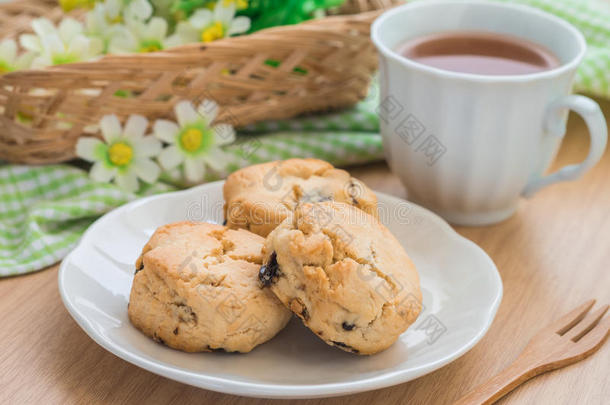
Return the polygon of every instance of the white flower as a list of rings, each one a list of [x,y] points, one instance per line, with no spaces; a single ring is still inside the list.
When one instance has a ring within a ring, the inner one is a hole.
[[[213,12],[206,9],[198,9],[188,20],[178,23],[175,36],[179,37],[181,43],[204,42],[209,42],[226,37],[243,33],[249,30],[250,26],[250,18],[243,16],[235,17],[236,6],[235,2],[230,2],[222,0],[217,2]]]
[[[39,18],[32,21],[32,26],[36,35],[30,34],[24,34],[20,36],[20,42],[23,48],[38,54],[32,63],[32,67],[39,67],[88,60],[100,55],[103,50],[103,42],[98,38],[89,38],[84,35],[84,28],[81,23],[71,18],[64,18],[57,29],[51,21],[45,18]]]
[[[196,110],[189,101],[182,101],[176,104],[174,110],[179,124],[166,120],[156,120],[154,127],[154,134],[163,141],[169,144],[159,155],[158,160],[163,168],[169,171],[183,163],[185,178],[191,182],[201,182],[205,177],[206,165],[217,171],[225,169],[227,160],[225,154],[219,147],[234,142],[235,134],[233,127],[227,124],[220,124],[212,125],[218,111],[217,103],[206,99]]]
[[[152,14],[153,10],[152,5],[146,0],[104,0],[106,1],[96,3],[92,10],[86,14],[86,20],[87,34],[106,38],[112,31],[112,27],[125,21],[133,19],[144,21],[148,20]]]
[[[146,0],[133,0],[127,3],[125,0],[104,0],[106,1],[96,3],[93,9],[86,14],[86,35],[99,38],[103,41],[105,50],[107,50],[110,40],[124,28],[123,21],[146,21],[152,14],[153,10],[151,4]]]
[[[11,39],[5,39],[0,42],[0,75],[17,70],[26,69],[30,67],[31,63],[35,56],[35,54],[31,52],[24,53],[18,56],[17,53],[18,48],[16,42]]]
[[[151,158],[157,156],[161,150],[161,142],[152,136],[144,136],[149,121],[141,115],[131,115],[127,121],[123,129],[117,115],[106,115],[100,121],[100,127],[104,142],[96,138],[90,137],[83,137],[78,140],[76,147],[76,155],[86,160],[94,163],[90,172],[90,177],[99,182],[108,182],[114,179],[117,185],[125,190],[133,192],[138,190],[139,186],[138,178],[148,183],[153,183],[159,178],[160,168]]]
[[[152,16],[153,12],[153,7],[148,0],[130,0],[125,8],[124,7],[123,16],[125,20],[136,19],[143,21],[148,20]],[[108,1],[125,1],[123,0],[105,0]]]
[[[109,53],[126,53],[153,52],[161,50],[165,48],[165,43],[168,26],[166,21],[160,17],[153,17],[147,23],[137,19],[132,19],[126,22],[126,26],[120,27],[110,41],[108,49]]]
[[[104,42],[104,48],[106,48],[109,41],[116,31],[118,25],[122,20],[122,0],[107,0],[103,3],[96,3],[93,9],[86,14],[85,19],[86,35],[99,38]]]

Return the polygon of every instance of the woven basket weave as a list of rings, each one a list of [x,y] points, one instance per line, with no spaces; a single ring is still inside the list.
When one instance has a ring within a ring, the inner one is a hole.
[[[287,118],[304,113],[351,106],[365,96],[371,75],[376,67],[376,54],[369,38],[370,24],[382,9],[395,5],[400,0],[348,0],[342,9],[342,14],[291,26],[271,28],[250,35],[224,39],[206,44],[190,44],[155,53],[126,55],[107,55],[98,60],[9,73],[0,76],[0,159],[18,163],[37,164],[55,163],[72,159],[78,136],[95,134],[95,125],[103,115],[113,113],[123,118],[130,114],[141,114],[152,120],[162,117],[171,117],[173,105],[182,98],[197,101],[207,98],[215,100],[220,106],[219,121],[239,126],[262,120]],[[58,21],[63,16],[53,0],[21,0],[15,3],[0,4],[0,38],[13,37],[29,30],[30,20],[42,16]],[[276,68],[265,64],[269,60],[281,62]],[[130,93],[128,98],[117,95],[117,91]]]

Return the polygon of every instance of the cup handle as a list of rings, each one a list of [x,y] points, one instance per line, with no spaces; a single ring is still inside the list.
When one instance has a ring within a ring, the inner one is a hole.
[[[563,137],[565,133],[565,122],[562,118],[562,113],[565,108],[573,110],[583,118],[588,129],[591,141],[588,156],[579,164],[568,165],[553,173],[533,180],[529,182],[522,194],[525,197],[530,197],[542,188],[558,182],[578,179],[601,159],[607,143],[608,133],[606,122],[603,114],[598,104],[590,98],[578,95],[568,95],[560,98],[549,105],[544,123],[545,129],[551,136]]]

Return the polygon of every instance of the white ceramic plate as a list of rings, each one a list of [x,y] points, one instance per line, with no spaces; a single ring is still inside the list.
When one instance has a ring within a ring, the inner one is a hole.
[[[453,361],[474,346],[485,334],[494,317],[502,297],[502,283],[496,268],[490,258],[478,246],[457,234],[444,220],[425,209],[397,198],[378,193],[381,219],[404,246],[419,270],[424,300],[424,310],[417,320],[390,349],[369,357],[350,354],[326,345],[295,319],[273,339],[247,354],[208,353],[192,354],[183,353],[154,342],[133,327],[127,318],[127,306],[134,270],[134,263],[142,247],[157,227],[164,224],[185,219],[222,223],[222,182],[216,182],[183,191],[145,198],[123,206],[102,217],[90,227],[75,250],[63,261],[59,273],[59,289],[66,308],[88,335],[104,348],[121,358],[154,373],[188,384],[212,390],[244,396],[290,398],[334,396],[381,388],[405,382],[424,375]]]

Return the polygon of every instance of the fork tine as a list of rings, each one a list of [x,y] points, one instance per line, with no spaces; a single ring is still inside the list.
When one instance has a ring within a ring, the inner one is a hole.
[[[599,323],[579,340],[575,343],[570,351],[576,354],[583,354],[587,356],[593,353],[602,346],[604,342],[610,335],[610,316],[606,316],[605,318],[601,319]]]
[[[551,324],[548,328],[560,335],[564,334],[568,331],[584,318],[584,317],[594,304],[597,300],[593,299],[586,302],[580,306],[557,320]]]
[[[586,317],[578,324],[571,330],[564,335],[576,343],[580,339],[595,327],[606,313],[609,307],[607,304],[596,311],[588,313]]]

